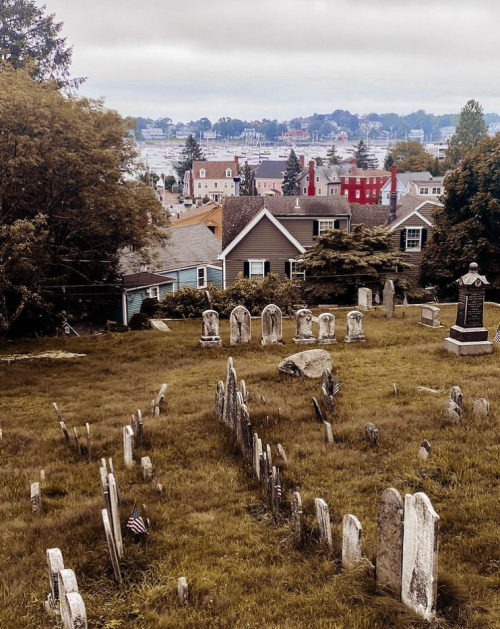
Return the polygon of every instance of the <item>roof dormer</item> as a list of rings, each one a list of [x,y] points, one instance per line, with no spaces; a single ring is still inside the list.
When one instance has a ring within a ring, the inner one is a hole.
[[[202,168],[199,173],[200,177],[201,178],[205,178],[206,176],[206,170]]]
[[[226,179],[227,178],[232,178],[232,170],[229,168],[227,168],[225,172]]]

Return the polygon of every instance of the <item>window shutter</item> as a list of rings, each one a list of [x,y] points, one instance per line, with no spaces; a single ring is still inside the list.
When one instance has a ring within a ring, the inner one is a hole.
[[[244,270],[243,275],[244,273],[244,278],[249,278],[250,272],[250,263],[247,261],[245,261],[244,264]]]
[[[422,229],[421,244],[421,246],[422,250],[425,246],[427,241],[428,230],[425,228]]]
[[[400,249],[403,251],[407,250],[406,249],[406,229],[402,229],[400,233]]]
[[[335,220],[334,223],[334,229],[340,229],[340,220]]]
[[[269,261],[265,261],[264,264],[264,274],[265,276],[269,274],[270,272],[270,263]]]
[[[319,235],[319,221],[317,220],[316,219],[313,223],[313,237]]]
[[[291,264],[290,266],[290,261],[286,261],[285,264],[285,274],[287,278],[290,278],[290,270]]]

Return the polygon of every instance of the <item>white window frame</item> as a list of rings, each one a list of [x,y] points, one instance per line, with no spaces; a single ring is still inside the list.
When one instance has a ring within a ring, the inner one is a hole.
[[[349,178],[347,177],[346,176],[344,180],[346,185],[347,184],[349,183]]]
[[[160,286],[154,286],[148,288],[148,297],[153,299],[160,300]]]
[[[356,199],[359,199],[360,197],[360,190],[356,190]]]
[[[414,252],[420,252],[422,248],[422,233],[423,227],[412,226],[410,227],[406,227],[405,238],[405,251]],[[412,230],[418,233],[418,238],[414,236],[410,238],[408,233]],[[419,244],[416,246],[409,246],[409,241],[417,242],[417,239]]]
[[[263,279],[265,276],[265,264],[267,260],[265,259],[250,259],[248,260],[249,266],[249,278],[252,279]],[[261,264],[262,266],[262,274],[258,273],[252,273],[252,264]]]
[[[360,178],[356,178],[356,185],[360,185],[361,181]]]
[[[291,280],[298,279],[305,280],[305,271],[298,271],[297,268],[297,260],[293,259],[289,259],[290,267],[290,271],[289,276]]]
[[[322,219],[318,220],[318,235],[320,236],[324,235],[329,231],[335,229],[335,219]]]
[[[432,188],[432,195],[437,195],[441,194],[441,188],[439,187],[435,187],[437,188]]]
[[[202,186],[201,187],[201,182],[199,182],[198,181],[197,186],[200,190]]]
[[[203,267],[197,267],[197,288],[200,289],[206,288],[207,284],[207,267],[205,266]],[[200,279],[203,281],[200,285]],[[200,277],[200,271],[202,272]]]
[[[226,178],[231,178],[232,176],[232,170],[228,168],[227,170],[226,168]]]
[[[206,170],[204,169],[200,169],[200,178],[205,178],[206,176]]]
[[[419,187],[419,194],[422,195],[428,195],[429,193],[429,188],[427,187]]]

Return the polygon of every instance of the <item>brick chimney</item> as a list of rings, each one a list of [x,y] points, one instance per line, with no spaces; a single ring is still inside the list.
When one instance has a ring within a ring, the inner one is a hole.
[[[393,166],[391,170],[391,185],[390,198],[389,219],[389,223],[393,223],[396,219],[397,199],[397,167]]]
[[[234,156],[234,160],[236,168],[236,171],[239,172],[239,160],[238,156]]]
[[[300,165],[303,170],[305,167],[305,157],[304,155],[300,155],[299,159],[300,161]]]
[[[354,156],[351,160],[351,166],[350,170],[351,174],[357,174],[357,164],[356,159]]]
[[[313,160],[309,160],[309,175],[308,196],[315,196],[315,182],[314,184],[315,177],[314,166],[315,164]]]

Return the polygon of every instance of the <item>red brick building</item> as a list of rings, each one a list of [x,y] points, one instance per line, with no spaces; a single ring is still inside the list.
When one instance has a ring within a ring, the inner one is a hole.
[[[355,203],[363,205],[378,203],[381,195],[381,189],[390,178],[390,174],[387,170],[378,169],[364,170],[357,168],[354,158],[349,171],[341,175],[341,194],[347,197],[349,203]]]

